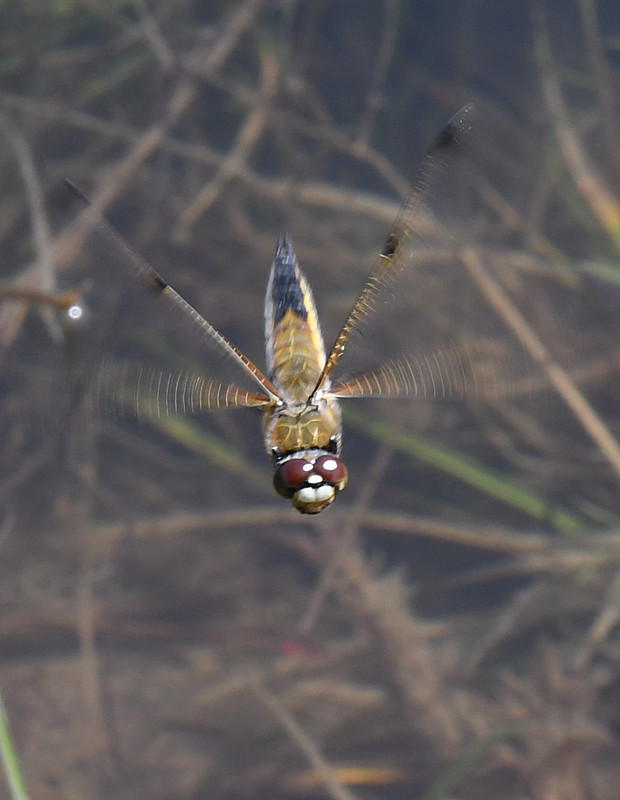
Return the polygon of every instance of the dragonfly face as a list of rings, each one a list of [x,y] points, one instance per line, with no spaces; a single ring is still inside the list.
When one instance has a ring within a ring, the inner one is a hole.
[[[77,223],[86,231],[99,264],[93,266],[117,303],[107,329],[120,327],[122,318],[139,314],[134,298],[140,290],[148,307],[140,316],[166,326],[165,347],[178,338],[181,352],[194,348],[200,370],[146,367],[143,362],[103,359],[104,344],[97,355],[89,355],[84,390],[101,404],[130,406],[141,419],[230,408],[253,407],[263,409],[265,444],[274,466],[274,487],[302,513],[316,514],[328,506],[347,483],[347,469],[340,459],[341,427],[339,399],[349,397],[460,396],[480,387],[480,381],[473,380],[469,363],[452,342],[433,341],[432,348],[417,356],[405,347],[389,360],[363,364],[359,369],[354,353],[367,353],[383,334],[394,328],[393,315],[411,316],[412,289],[405,282],[412,274],[411,256],[415,243],[428,241],[422,214],[435,188],[452,197],[450,166],[472,127],[473,106],[466,106],[451,120],[428,153],[413,188],[389,234],[383,250],[329,352],[325,350],[312,293],[287,236],[279,240],[269,280],[265,305],[266,375],[194,309],[116,235],[79,193],[69,186],[81,210]],[[346,372],[347,377],[335,378],[336,369]],[[111,268],[120,272],[118,278],[110,278]],[[225,367],[232,373],[224,378]]]

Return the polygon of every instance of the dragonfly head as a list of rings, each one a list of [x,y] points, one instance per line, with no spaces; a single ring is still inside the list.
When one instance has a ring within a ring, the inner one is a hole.
[[[322,450],[296,452],[278,463],[274,476],[274,485],[277,492],[284,497],[291,499],[294,506],[300,513],[313,514],[319,513],[335,499],[336,494],[344,488],[347,482],[348,474],[347,468],[339,458]]]

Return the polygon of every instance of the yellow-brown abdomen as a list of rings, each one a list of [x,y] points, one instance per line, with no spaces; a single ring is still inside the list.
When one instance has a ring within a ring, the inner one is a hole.
[[[273,338],[273,350],[272,381],[290,400],[296,403],[305,401],[316,385],[323,366],[322,352],[317,346],[316,329],[312,329],[308,324],[308,320],[301,317],[293,311],[287,311],[275,327]]]
[[[298,264],[289,238],[285,236],[279,240],[267,290],[265,309],[266,357],[270,378],[286,402],[297,404],[308,399],[316,385],[325,361],[325,352],[314,301],[310,287]]]

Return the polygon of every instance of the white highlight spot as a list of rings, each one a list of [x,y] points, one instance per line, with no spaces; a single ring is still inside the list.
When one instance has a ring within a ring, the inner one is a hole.
[[[319,475],[317,474],[313,474],[315,475],[310,475],[307,480],[308,484],[320,484],[323,482],[323,478]]]
[[[83,307],[78,304],[73,304],[68,308],[66,313],[70,320],[76,321],[81,319],[83,315],[84,311]]]
[[[337,468],[338,464],[334,459],[330,459],[322,462],[322,468],[326,470],[331,471],[335,470]]]

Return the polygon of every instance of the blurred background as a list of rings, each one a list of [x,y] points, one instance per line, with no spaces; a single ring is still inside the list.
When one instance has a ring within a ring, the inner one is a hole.
[[[0,687],[32,798],[492,798],[615,799],[620,775],[620,481],[618,339],[620,9],[612,0],[449,2],[247,0],[243,2],[59,0],[0,5],[0,354]],[[288,231],[314,289],[327,343],[332,341],[373,264],[428,146],[455,111],[473,101],[482,121],[471,158],[446,181],[429,209],[441,224],[431,252],[412,249],[411,287],[386,310],[387,326],[367,346],[379,355],[467,335],[495,380],[490,395],[347,403],[344,412],[344,452],[350,484],[334,506],[312,519],[301,517],[273,492],[258,413],[243,410],[138,421],[104,396],[84,399],[83,369],[129,353],[180,369],[200,369],[201,344],[183,339],[126,278],[124,249],[110,236],[85,238],[68,225],[78,212],[59,188],[64,175],[174,288],[263,368],[263,295],[278,235]],[[90,299],[85,317],[68,325],[65,308],[82,295]]]

